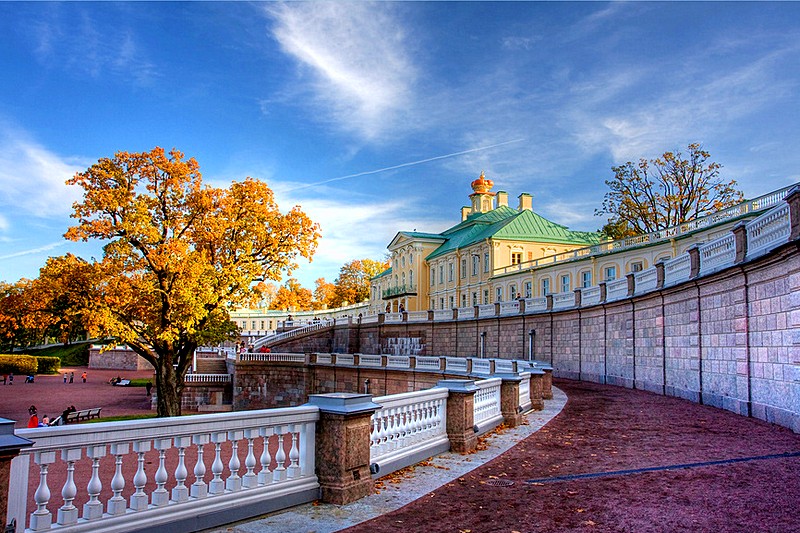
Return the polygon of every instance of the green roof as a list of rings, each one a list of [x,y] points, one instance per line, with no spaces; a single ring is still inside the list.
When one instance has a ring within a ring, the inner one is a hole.
[[[438,237],[448,239],[444,243],[425,258],[429,260],[455,250],[470,246],[489,238],[533,242],[543,242],[584,246],[596,244],[600,241],[599,233],[573,231],[564,226],[552,222],[529,210],[518,211],[504,205],[488,212],[469,215],[467,219],[443,232]]]
[[[378,279],[387,275],[390,275],[392,271],[392,268],[390,267],[386,269],[386,270],[370,279]]]

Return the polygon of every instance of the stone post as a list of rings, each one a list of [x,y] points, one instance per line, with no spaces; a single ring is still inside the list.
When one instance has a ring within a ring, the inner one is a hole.
[[[525,298],[520,298],[519,301],[520,314],[525,314],[526,310],[526,302]]]
[[[626,274],[627,284],[627,297],[633,297],[635,292],[635,273],[631,272],[631,273]]]
[[[14,433],[14,421],[0,417],[0,516],[5,531],[10,530],[6,524],[6,519],[8,512],[8,507],[10,487],[10,478],[11,462],[14,457],[18,456],[22,449],[32,446],[33,442],[25,438],[17,437]],[[17,532],[25,530],[25,523],[15,523]]]
[[[655,264],[657,281],[656,282],[656,289],[660,290],[664,288],[665,276],[665,266],[663,258]]]
[[[582,289],[578,288],[577,288],[573,290],[574,294],[574,304],[577,308],[581,307],[582,303]]]
[[[549,295],[546,295],[546,310],[548,311],[552,311],[553,309],[553,297],[551,294],[547,294]]]
[[[472,380],[454,380],[441,380],[437,383],[437,387],[444,387],[448,389],[446,430],[450,444],[451,451],[458,453],[468,453],[474,451],[477,447],[477,438],[474,421],[474,394],[478,389]]]
[[[544,372],[542,383],[542,399],[549,400],[553,398],[552,385],[552,377],[553,367],[548,363],[541,362],[537,362],[537,367]]]
[[[800,186],[794,186],[788,193],[784,200],[789,204],[790,229],[790,234],[789,241],[800,239]]]
[[[600,303],[605,303],[607,298],[607,286],[606,282],[601,282],[599,283],[600,293]]]
[[[537,368],[531,368],[527,371],[531,374],[530,383],[530,391],[531,409],[536,410],[540,410],[544,409],[543,388],[543,384],[545,373],[544,371]]]
[[[747,223],[744,221],[739,221],[731,230],[734,236],[735,242],[735,256],[734,263],[737,264],[741,263],[745,260],[747,253],[747,234],[746,229]]]
[[[519,400],[519,396],[520,384],[522,380],[520,376],[511,374],[498,375],[502,378],[501,391],[501,412],[504,418],[504,423],[510,427],[515,427],[519,425],[523,419],[522,410]]]
[[[309,395],[309,404],[320,408],[320,418],[316,425],[316,466],[321,492],[322,501],[339,505],[347,504],[369,495],[372,491],[373,484],[370,471],[370,450],[371,416],[380,406],[372,402],[372,396],[368,394],[344,393]]]
[[[700,270],[700,256],[699,247],[696,243],[686,250],[689,255],[691,267],[690,268],[690,274],[689,278],[692,279],[696,278],[699,274]]]

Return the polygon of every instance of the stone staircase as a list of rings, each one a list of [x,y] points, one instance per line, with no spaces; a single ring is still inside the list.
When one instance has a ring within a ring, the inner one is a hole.
[[[198,358],[196,361],[196,369],[195,373],[200,374],[228,374],[226,360],[221,358]]]

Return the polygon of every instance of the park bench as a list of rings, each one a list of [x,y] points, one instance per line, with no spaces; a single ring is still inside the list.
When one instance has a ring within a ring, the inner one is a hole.
[[[91,408],[93,409],[88,409],[76,411],[69,413],[65,421],[66,424],[88,420],[95,418],[100,418],[101,408]]]

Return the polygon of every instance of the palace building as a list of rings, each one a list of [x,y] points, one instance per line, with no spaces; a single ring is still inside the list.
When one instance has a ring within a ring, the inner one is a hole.
[[[599,233],[574,231],[544,218],[533,211],[531,194],[523,193],[518,196],[519,203],[516,210],[508,206],[508,193],[502,191],[492,192],[493,182],[482,174],[471,183],[470,206],[462,207],[460,223],[440,233],[400,231],[389,245],[391,267],[372,280],[370,310],[374,312],[403,310],[408,311],[458,308],[533,296],[534,289],[532,279],[518,283],[498,284],[494,281],[495,273],[509,267],[528,264],[539,259],[598,244],[601,238]]]

